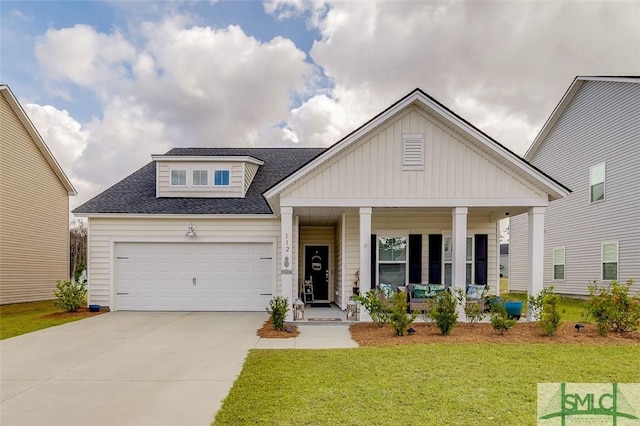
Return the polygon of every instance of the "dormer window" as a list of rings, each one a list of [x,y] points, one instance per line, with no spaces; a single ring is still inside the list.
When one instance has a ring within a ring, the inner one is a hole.
[[[209,185],[208,176],[208,170],[193,170],[192,173],[192,185],[195,186],[207,186]]]
[[[229,186],[229,181],[230,171],[228,170],[215,170],[214,173],[214,186]]]
[[[187,184],[187,174],[186,170],[182,169],[184,170],[171,170],[171,186],[186,186]]]

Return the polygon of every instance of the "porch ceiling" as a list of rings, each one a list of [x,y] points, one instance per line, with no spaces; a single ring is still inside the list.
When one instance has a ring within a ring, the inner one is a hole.
[[[359,208],[327,207],[296,207],[293,214],[299,216],[299,224],[302,226],[328,226],[335,225],[340,219],[342,213],[359,213]],[[469,214],[479,213],[491,215],[492,220],[497,220],[518,215],[527,211],[527,209],[522,207],[498,207],[475,207],[469,209]],[[372,213],[397,213],[406,214],[410,213],[435,214],[450,213],[452,208],[399,208],[388,207],[386,208],[374,208]]]

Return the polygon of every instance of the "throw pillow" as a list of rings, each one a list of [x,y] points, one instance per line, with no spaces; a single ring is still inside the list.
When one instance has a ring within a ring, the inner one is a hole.
[[[385,297],[389,298],[392,297],[393,293],[393,288],[391,284],[381,283],[379,285],[380,290],[384,293]]]
[[[427,285],[415,284],[414,289],[414,298],[418,299],[423,298],[425,298],[426,294],[429,290],[429,286]]]
[[[466,296],[467,300],[480,300],[482,297],[485,287],[485,285],[469,285],[467,290],[467,294]]]

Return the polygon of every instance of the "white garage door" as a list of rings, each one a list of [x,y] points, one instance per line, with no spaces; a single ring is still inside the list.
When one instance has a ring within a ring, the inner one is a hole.
[[[115,304],[116,310],[163,310],[186,311],[263,311],[271,298],[274,286],[275,268],[272,243],[115,243],[114,272]]]

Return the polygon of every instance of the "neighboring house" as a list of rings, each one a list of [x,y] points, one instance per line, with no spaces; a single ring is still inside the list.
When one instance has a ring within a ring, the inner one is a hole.
[[[75,190],[8,86],[0,84],[0,291],[0,304],[24,302],[53,299],[56,281],[69,279],[69,195],[77,195]]]
[[[608,283],[613,280],[624,281],[635,278],[634,292],[640,290],[640,148],[640,77],[577,77],[561,100],[526,154],[524,158],[540,169],[558,179],[573,191],[570,196],[550,203],[545,215],[544,252],[544,287],[553,286],[558,293],[587,295],[590,282]],[[510,227],[511,265],[509,285],[511,290],[525,290],[527,285],[526,273],[528,228],[525,217],[512,217]]]
[[[500,277],[505,278],[509,277],[509,243],[500,243]]]
[[[175,148],[163,155],[152,155],[152,162],[73,211],[89,219],[89,302],[118,310],[263,310],[273,296],[282,295],[291,301],[300,293],[303,281],[312,277],[315,300],[327,300],[345,308],[358,271],[361,292],[382,280],[396,285],[419,282],[442,283],[464,288],[466,283],[488,284],[496,291],[499,283],[499,220],[510,214],[531,212],[533,226],[540,227],[548,201],[566,197],[569,189],[533,167],[418,88],[327,149],[273,148]],[[532,292],[541,290],[542,246],[537,239],[532,240]]]

